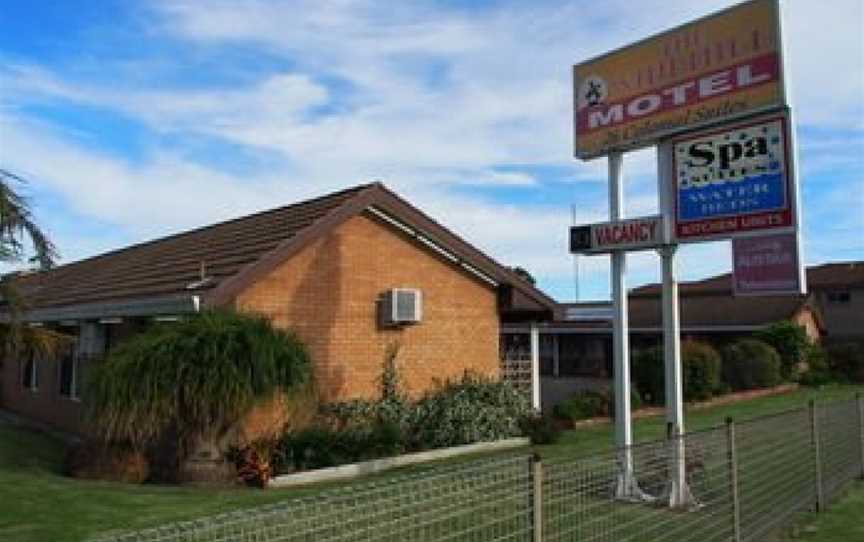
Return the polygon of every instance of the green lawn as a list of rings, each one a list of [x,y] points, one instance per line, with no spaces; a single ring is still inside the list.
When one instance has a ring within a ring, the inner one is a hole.
[[[79,541],[108,530],[130,530],[209,515],[238,508],[249,507],[321,491],[321,487],[300,490],[202,489],[85,481],[66,478],[60,473],[63,453],[61,443],[42,434],[0,426],[0,540],[21,542],[38,541]],[[846,386],[833,386],[818,390],[801,390],[787,395],[765,398],[687,413],[687,429],[698,429],[721,423],[729,415],[739,420],[804,406],[809,399],[826,400],[851,397],[858,388]],[[609,423],[566,433],[558,445],[538,447],[538,451],[546,457],[574,456],[610,447],[613,431]],[[636,440],[649,440],[663,437],[664,423],[661,417],[638,420],[634,423]],[[385,478],[406,473],[403,469],[378,478]],[[431,467],[427,466],[409,469],[416,472]]]
[[[699,409],[685,409],[685,426],[687,431],[694,431],[724,424],[727,417],[740,421],[760,416],[806,407],[809,400],[824,401],[853,398],[856,392],[864,392],[864,386],[855,386],[830,385],[819,388],[803,388],[791,393],[754,399],[726,405]],[[609,422],[565,432],[560,442],[554,445],[537,447],[541,454],[547,457],[553,457],[601,451],[609,448],[613,441],[613,427]],[[666,424],[662,415],[634,420],[634,442],[657,440],[664,438],[666,433]]]
[[[798,524],[792,529],[792,533],[782,540],[799,540],[807,542],[846,542],[864,540],[864,522],[861,517],[864,512],[864,483],[858,481],[843,499],[830,506],[827,512],[820,514],[811,513],[804,516]]]

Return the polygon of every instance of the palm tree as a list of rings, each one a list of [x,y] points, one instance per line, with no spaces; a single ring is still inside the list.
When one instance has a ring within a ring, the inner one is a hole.
[[[168,464],[156,466],[161,470],[176,465],[178,472],[165,472],[158,476],[177,477],[184,481],[211,481],[230,476],[223,454],[248,432],[248,416],[254,409],[263,408],[272,419],[273,433],[265,436],[275,438],[284,426],[303,416],[305,410],[315,411],[314,398],[311,393],[311,362],[305,346],[293,333],[275,328],[265,317],[228,311],[205,311],[169,325],[156,325],[122,343],[101,363],[93,368],[87,387],[87,418],[91,433],[106,444],[130,447],[137,450],[148,450],[156,463],[168,459]]]
[[[24,179],[0,167],[0,263],[17,264],[27,261],[41,270],[51,269],[58,255],[55,246],[35,221],[28,200],[16,191],[16,185],[27,184]],[[31,352],[43,357],[57,353],[62,346],[68,343],[69,338],[53,331],[21,325],[20,318],[27,307],[26,299],[22,297],[15,284],[16,272],[0,277],[0,293],[6,318],[0,322],[0,361],[16,353]]]

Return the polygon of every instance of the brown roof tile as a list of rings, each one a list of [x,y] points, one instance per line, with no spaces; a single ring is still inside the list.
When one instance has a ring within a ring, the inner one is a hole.
[[[374,207],[416,228],[425,236],[454,252],[462,262],[494,279],[508,291],[509,305],[502,310],[530,310],[551,314],[556,305],[555,301],[378,183],[355,187],[313,199],[132,246],[46,271],[17,277],[18,286],[32,309],[55,308],[197,294],[210,306],[228,302],[240,291],[292,256],[309,242],[351,217]],[[204,286],[191,290],[190,285],[201,280],[202,267],[208,281]]]
[[[807,277],[808,289],[822,289],[844,287],[864,287],[864,261],[827,263],[807,268]],[[731,292],[731,273],[727,273],[697,281],[680,283],[679,288],[680,294],[722,293]],[[655,296],[660,294],[662,288],[660,284],[654,283],[635,288],[631,292],[631,296]]]

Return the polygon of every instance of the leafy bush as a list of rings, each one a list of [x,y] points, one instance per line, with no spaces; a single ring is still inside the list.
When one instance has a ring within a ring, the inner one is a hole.
[[[722,362],[719,353],[711,346],[705,343],[690,341],[682,342],[682,371],[684,401],[697,401],[707,399],[722,389],[720,375]],[[632,368],[633,378],[638,390],[649,404],[663,404],[665,400],[665,383],[664,352],[662,346],[656,346],[638,351],[633,358]]]
[[[467,373],[459,381],[443,383],[416,403],[412,417],[410,443],[417,449],[453,446],[517,436],[521,434],[520,421],[532,411],[526,397],[509,384]]]
[[[284,435],[277,445],[273,458],[274,470],[282,473],[286,472],[321,468],[397,455],[403,451],[403,439],[397,427],[386,424],[378,424],[368,428],[355,428],[339,430],[321,426],[309,428]]]
[[[520,427],[524,435],[530,438],[532,444],[539,445],[552,444],[556,442],[560,437],[561,430],[552,417],[547,415],[532,414],[522,419],[520,423]]]
[[[723,376],[726,382],[735,390],[745,390],[770,387],[778,384],[781,380],[781,363],[779,354],[771,345],[756,339],[741,339],[727,346],[723,351]]]
[[[814,344],[808,349],[807,362],[808,369],[800,375],[800,383],[807,386],[819,386],[827,384],[835,380],[835,376],[831,372],[828,362],[828,356],[827,351],[820,345]]]
[[[656,405],[663,404],[665,396],[663,346],[657,346],[637,350],[631,360],[631,374],[633,382],[647,403]]]
[[[584,390],[576,393],[572,396],[554,407],[553,414],[560,419],[575,421],[604,416],[615,417],[615,397],[613,389],[605,388],[596,390]],[[642,401],[636,390],[631,390],[631,410],[636,410],[642,407]]]
[[[843,342],[841,343],[831,344],[827,346],[828,362],[831,372],[839,379],[850,382],[864,383],[864,348],[861,343],[853,342]]]
[[[356,400],[322,406],[317,426],[286,434],[279,443],[274,459],[277,472],[318,468],[396,455],[400,453],[488,441],[525,434],[538,442],[550,442],[558,437],[551,422],[533,414],[527,399],[509,384],[467,373],[459,381],[442,383],[416,402],[411,402],[401,390],[394,358],[388,354],[381,380],[381,400]]]
[[[567,420],[575,421],[602,416],[608,416],[610,413],[609,396],[610,394],[594,390],[587,390],[578,392],[569,398],[556,405],[553,410],[556,417]]]
[[[781,363],[781,379],[793,381],[798,379],[801,365],[806,361],[811,343],[804,327],[798,325],[790,321],[782,321],[773,324],[766,328],[754,334],[754,338],[765,342],[774,347],[779,355]]]
[[[705,343],[687,341],[682,344],[682,367],[683,393],[685,401],[700,401],[709,399],[719,390],[722,359],[716,349]]]

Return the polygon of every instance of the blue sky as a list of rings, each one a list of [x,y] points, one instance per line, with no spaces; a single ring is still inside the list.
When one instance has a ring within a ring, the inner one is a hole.
[[[205,0],[84,2],[3,2],[0,18],[0,166],[31,180],[25,190],[67,262],[139,241],[263,209],[374,179],[380,180],[502,262],[528,268],[546,291],[563,301],[574,297],[573,262],[565,247],[573,204],[580,224],[607,219],[606,167],[604,161],[579,162],[572,158],[570,67],[573,63],[731,4],[728,0],[442,2]],[[804,250],[807,263],[864,258],[864,4],[859,0],[820,2],[788,0],[787,9],[793,95],[798,124],[804,219]],[[653,150],[630,153],[625,158],[627,214],[634,216],[656,212],[656,182]],[[731,268],[728,242],[683,246],[679,262],[682,278],[696,279]],[[608,297],[608,258],[580,258],[579,288],[582,300]],[[659,278],[659,259],[649,252],[629,256],[629,284],[635,285]]]

